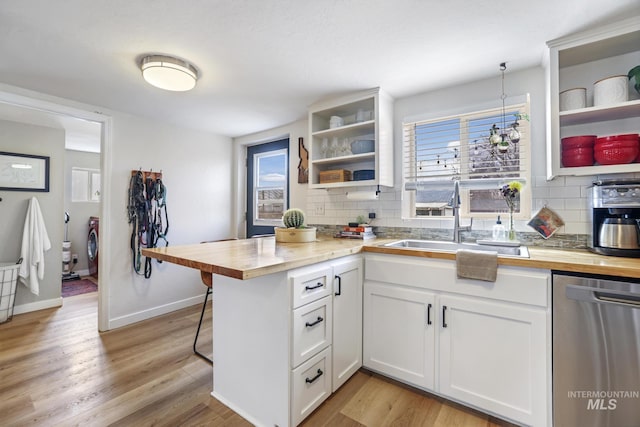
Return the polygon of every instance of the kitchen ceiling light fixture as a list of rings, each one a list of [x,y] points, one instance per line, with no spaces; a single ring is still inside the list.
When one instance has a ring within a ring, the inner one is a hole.
[[[162,55],[151,55],[143,58],[140,66],[143,77],[149,84],[162,89],[172,91],[188,91],[195,87],[198,76],[196,68],[187,62],[174,57]]]
[[[518,143],[521,137],[520,133],[517,128],[519,124],[518,120],[520,115],[516,115],[516,120],[510,125],[511,129],[507,131],[506,124],[505,100],[506,96],[504,86],[504,78],[506,67],[506,62],[502,62],[500,63],[502,92],[501,96],[502,106],[502,113],[501,117],[502,121],[502,130],[494,123],[490,130],[490,136],[489,140],[491,144],[497,148],[499,152],[504,153],[508,151],[510,144],[514,143]]]

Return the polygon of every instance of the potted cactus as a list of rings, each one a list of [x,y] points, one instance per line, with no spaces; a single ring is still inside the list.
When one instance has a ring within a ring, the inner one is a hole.
[[[307,227],[304,223],[304,213],[302,210],[295,208],[291,208],[284,212],[282,220],[285,227],[275,227],[276,242],[294,243],[299,242],[311,242],[316,240],[316,227]]]

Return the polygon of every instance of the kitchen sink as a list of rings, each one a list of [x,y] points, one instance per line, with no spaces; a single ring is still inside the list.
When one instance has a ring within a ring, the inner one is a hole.
[[[454,253],[460,249],[467,249],[472,250],[497,252],[499,257],[510,257],[529,258],[529,253],[526,246],[504,246],[483,244],[471,243],[458,243],[447,241],[439,241],[423,240],[405,239],[389,243],[383,245],[386,247],[403,248],[442,252],[449,252]]]

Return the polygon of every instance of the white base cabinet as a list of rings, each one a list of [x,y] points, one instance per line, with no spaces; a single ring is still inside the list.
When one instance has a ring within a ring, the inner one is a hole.
[[[365,267],[364,326],[364,367],[476,408],[524,425],[544,426],[550,423],[550,318],[549,301],[550,273],[539,270],[499,267],[497,282],[484,282],[457,278],[454,261],[374,254],[367,254]]]
[[[434,390],[435,330],[432,318],[435,307],[435,294],[419,289],[404,288],[388,284],[368,281],[365,287],[365,317],[364,342],[365,366],[410,384],[430,390]]]
[[[362,256],[354,255],[292,270],[244,280],[215,275],[213,288],[213,396],[253,424],[259,426],[296,426],[362,366]]]
[[[492,412],[507,418],[528,424],[547,425],[544,417],[537,418],[537,410],[545,407],[545,387],[546,369],[545,350],[546,310],[530,309],[494,301],[480,301],[472,298],[444,295],[439,297],[441,324],[439,331],[439,393],[452,398]]]
[[[334,278],[333,287],[333,335],[332,339],[333,347],[332,355],[333,367],[332,391],[334,392],[348,380],[362,365],[362,320],[363,277],[362,258],[358,257],[335,261],[332,265]]]

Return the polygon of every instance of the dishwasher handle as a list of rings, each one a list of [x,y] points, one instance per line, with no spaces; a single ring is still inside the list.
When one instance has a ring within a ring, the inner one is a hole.
[[[566,285],[566,298],[574,300],[592,303],[620,305],[640,309],[640,294],[628,292],[599,288],[593,288],[585,286],[573,285]]]

